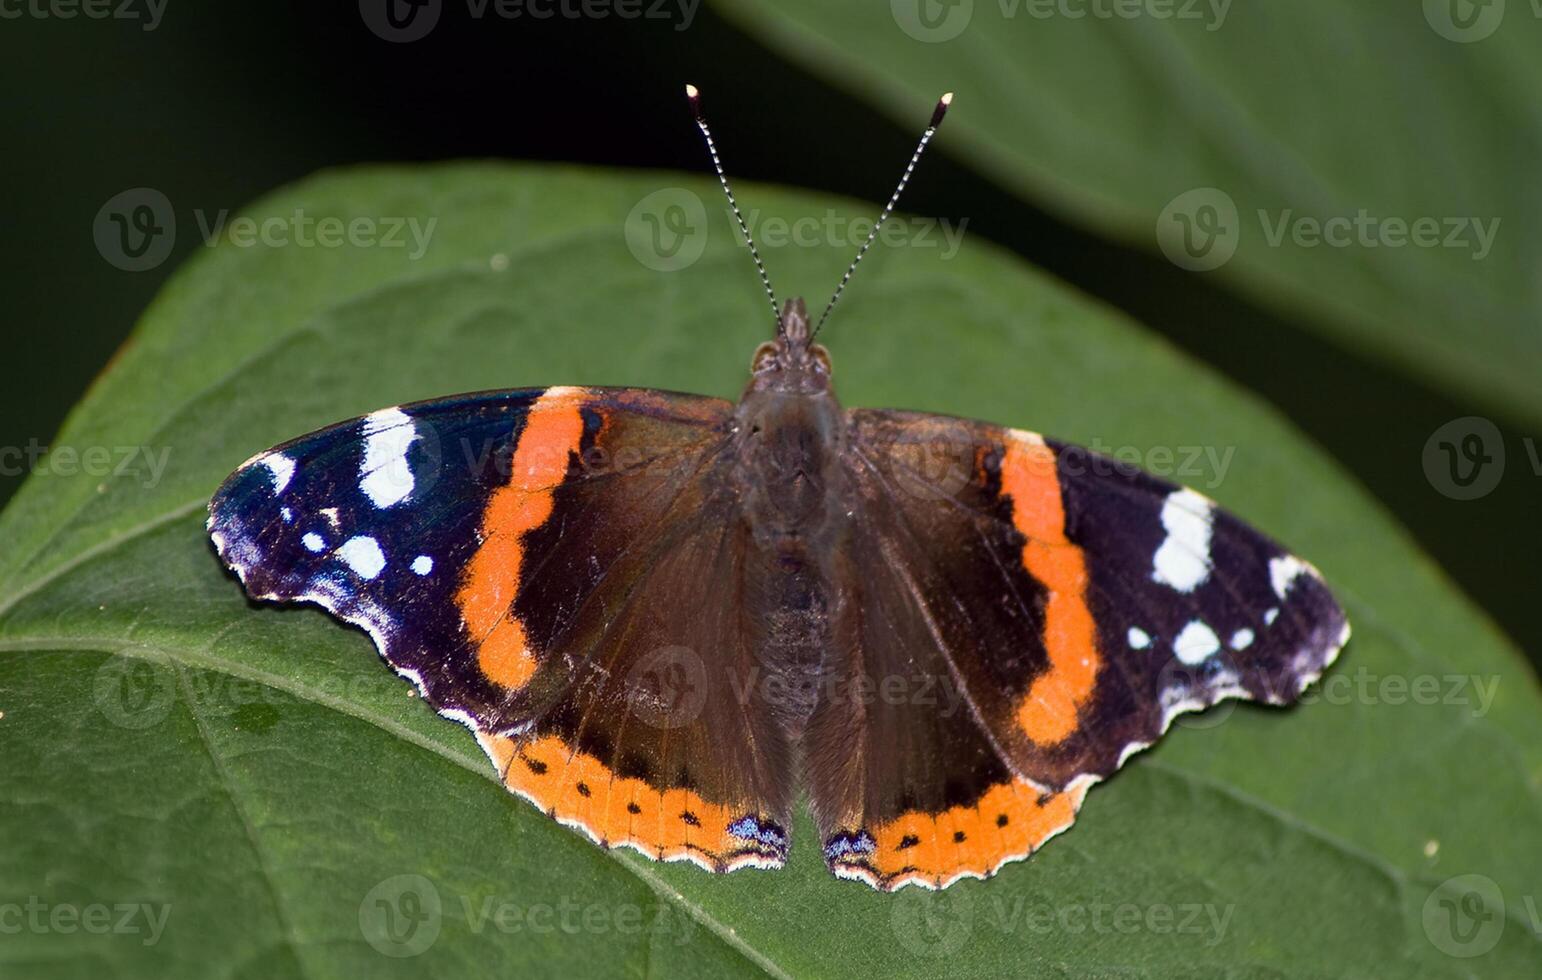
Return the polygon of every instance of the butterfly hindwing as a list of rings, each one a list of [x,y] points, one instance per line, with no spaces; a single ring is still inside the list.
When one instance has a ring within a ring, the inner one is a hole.
[[[630,389],[551,388],[470,395],[387,410],[313,434],[255,457],[230,477],[211,502],[209,529],[220,553],[257,599],[315,602],[370,632],[382,654],[438,710],[471,726],[510,789],[605,845],[629,845],[655,858],[692,860],[714,870],[783,862],[791,791],[785,746],[771,719],[740,698],[728,672],[742,667],[751,643],[737,615],[746,551],[733,505],[718,478],[732,405],[719,400]],[[730,746],[716,735],[727,727],[758,736]],[[664,615],[690,605],[691,617]]]
[[[1087,788],[1162,734],[1174,716],[1231,697],[1286,704],[1322,672],[1348,637],[1346,619],[1312,568],[1199,495],[1085,450],[981,423],[913,413],[851,411],[850,479],[858,512],[837,569],[839,593],[855,597],[837,615],[835,644],[848,681],[870,691],[889,678],[933,674],[954,688],[924,699],[904,683],[865,699],[855,721],[835,701],[817,710],[810,735],[833,750],[810,774],[810,790],[832,870],[888,889],[910,882],[938,888],[961,876],[986,876],[1069,826]]]

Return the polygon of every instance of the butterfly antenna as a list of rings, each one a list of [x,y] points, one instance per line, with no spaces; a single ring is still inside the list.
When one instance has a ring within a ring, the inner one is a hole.
[[[695,121],[705,140],[715,170],[730,207],[747,244],[771,306],[778,336],[784,332],[775,295],[763,263],[738,206],[723,167],[714,141],[702,110],[699,90],[694,85],[686,84],[686,93]]]
[[[818,332],[838,301],[857,267],[875,240],[884,222],[888,219],[922,155],[941,123],[953,97],[953,92],[944,94],[939,100],[927,128],[921,137],[894,191],[852,262],[842,277],[833,295],[810,336],[811,341]]]

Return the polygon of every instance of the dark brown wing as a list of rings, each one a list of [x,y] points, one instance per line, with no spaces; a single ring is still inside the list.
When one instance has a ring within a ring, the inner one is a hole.
[[[470,726],[511,790],[606,846],[630,846],[656,859],[691,860],[713,870],[781,864],[786,854],[791,781],[786,741],[766,711],[741,696],[752,657],[742,611],[747,530],[720,476],[732,405],[719,400],[630,389],[553,388],[469,396],[392,409],[314,434],[255,458],[231,477],[211,501],[210,531],[221,554],[257,598],[316,602],[371,633],[384,656],[437,710]]]
[[[985,876],[1069,826],[1087,788],[1162,734],[1175,716],[1232,697],[1287,704],[1321,673],[1348,637],[1345,617],[1313,569],[1202,497],[1108,459],[1027,433],[956,419],[897,412],[850,412],[854,521],[836,571],[842,602],[835,618],[836,648],[848,687],[879,692],[852,710],[838,694],[817,709],[809,731],[810,789],[831,869],[887,889],[911,882],[937,888],[964,876]]]

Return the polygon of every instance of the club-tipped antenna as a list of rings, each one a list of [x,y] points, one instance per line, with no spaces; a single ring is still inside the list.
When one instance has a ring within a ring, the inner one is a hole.
[[[694,85],[686,84],[686,93],[695,121],[705,140],[713,165],[731,209],[746,242],[771,306],[777,334],[781,335],[783,331],[780,313],[774,291],[760,256],[737,204],[724,170],[714,141],[702,110],[699,90]]]
[[[838,301],[857,267],[875,240],[884,222],[888,219],[922,155],[941,123],[953,97],[953,92],[948,92],[941,96],[934,110],[927,128],[920,139],[894,191],[852,262],[843,275],[833,295],[810,336],[811,341],[818,332]]]

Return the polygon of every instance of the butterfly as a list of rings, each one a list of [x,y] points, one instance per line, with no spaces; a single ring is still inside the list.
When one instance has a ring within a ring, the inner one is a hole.
[[[999,425],[917,412],[843,408],[833,389],[831,361],[801,298],[779,305],[743,221],[739,221],[775,315],[775,334],[755,351],[739,402],[635,388],[554,387],[469,394],[385,409],[304,436],[255,456],[231,475],[210,500],[208,530],[218,553],[255,600],[315,603],[370,634],[384,659],[439,713],[468,725],[508,789],[600,844],[721,872],[786,863],[794,804],[804,794],[830,871],[885,891],[990,876],[1071,826],[1089,788],[1160,737],[1177,715],[1233,698],[1288,705],[1330,665],[1350,634],[1345,616],[1315,569],[1199,494],[1073,445]],[[944,96],[880,218],[825,309],[827,317],[941,121],[951,97]],[[687,93],[729,203],[739,213],[693,87]]]

